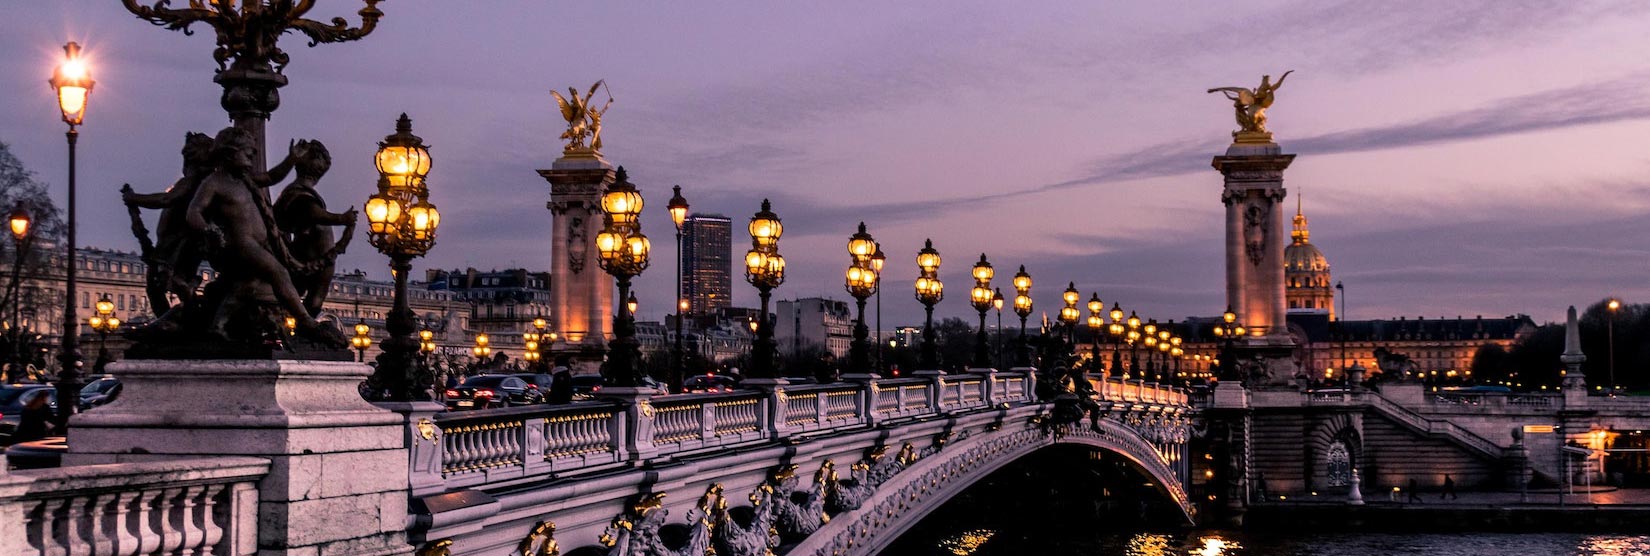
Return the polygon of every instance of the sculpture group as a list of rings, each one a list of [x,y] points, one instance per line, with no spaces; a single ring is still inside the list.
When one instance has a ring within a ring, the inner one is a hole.
[[[560,137],[569,141],[564,149],[564,154],[593,154],[601,149],[601,119],[614,100],[609,89],[607,102],[598,109],[593,107],[594,96],[598,89],[606,89],[605,80],[598,80],[582,98],[577,89],[570,86],[567,98],[554,90],[549,91],[557,102],[561,113],[568,126]]]
[[[1272,136],[1266,127],[1267,119],[1266,112],[1274,102],[1276,93],[1292,70],[1281,75],[1277,82],[1271,82],[1270,75],[1264,75],[1259,86],[1253,89],[1238,87],[1221,87],[1208,89],[1208,93],[1221,92],[1234,102],[1235,116],[1240,129],[1233,132],[1234,140],[1238,142],[1270,142]]]
[[[332,324],[318,321],[338,257],[347,247],[357,215],[353,208],[341,213],[330,212],[315,186],[331,166],[330,152],[319,141],[293,141],[286,157],[267,171],[256,167],[257,147],[254,135],[240,128],[228,126],[212,138],[194,132],[185,136],[183,177],[160,193],[138,194],[128,184],[121,189],[146,266],[146,292],[157,319],[132,333],[139,343],[132,356],[203,357],[246,357],[299,347],[344,353],[348,339]],[[160,211],[154,239],[150,239],[140,209]],[[297,175],[272,204],[268,189],[290,175]],[[217,276],[204,286],[201,262],[208,263]],[[335,239],[333,226],[345,226],[341,239]]]

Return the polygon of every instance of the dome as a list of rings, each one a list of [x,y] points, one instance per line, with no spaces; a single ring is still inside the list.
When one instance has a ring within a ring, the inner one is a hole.
[[[1298,241],[1286,247],[1284,253],[1285,271],[1289,273],[1304,272],[1322,272],[1330,270],[1327,259],[1317,247],[1303,241]]]

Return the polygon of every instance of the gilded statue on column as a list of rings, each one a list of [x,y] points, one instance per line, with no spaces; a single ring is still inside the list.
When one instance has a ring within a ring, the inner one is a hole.
[[[569,155],[591,155],[599,152],[602,145],[600,133],[601,129],[601,119],[613,102],[613,98],[603,79],[598,80],[582,97],[576,88],[569,87],[569,95],[565,97],[553,89],[551,93],[556,100],[562,115],[568,126],[559,138],[568,140],[563,153]],[[594,107],[594,96],[599,88],[607,91],[607,101],[598,109]]]
[[[1270,143],[1273,135],[1266,128],[1267,118],[1266,111],[1274,103],[1276,91],[1293,70],[1285,72],[1275,83],[1270,80],[1270,75],[1264,75],[1259,86],[1253,89],[1238,87],[1222,87],[1208,89],[1208,93],[1221,92],[1234,102],[1235,117],[1241,129],[1233,132],[1234,142],[1241,143]]]

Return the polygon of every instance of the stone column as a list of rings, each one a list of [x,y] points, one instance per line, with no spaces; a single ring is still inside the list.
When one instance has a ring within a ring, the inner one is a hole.
[[[551,186],[550,201],[546,204],[553,217],[551,279],[553,327],[559,338],[550,348],[550,357],[572,356],[576,373],[598,373],[607,339],[612,333],[613,278],[599,268],[595,239],[604,226],[600,196],[614,178],[614,168],[596,152],[567,155],[555,161],[550,168],[537,171]]]
[[[1271,376],[1267,383],[1276,384],[1287,383],[1295,372],[1292,355],[1295,344],[1287,329],[1283,248],[1290,242],[1284,226],[1282,203],[1287,193],[1283,186],[1283,173],[1296,155],[1282,153],[1281,147],[1269,139],[1257,140],[1240,138],[1224,154],[1213,158],[1211,165],[1225,176],[1222,200],[1226,208],[1226,267],[1228,304],[1249,332],[1236,346],[1240,365],[1260,356]]]
[[[1570,306],[1567,311],[1565,349],[1560,358],[1565,367],[1565,373],[1560,386],[1564,394],[1565,409],[1578,409],[1586,406],[1588,395],[1586,381],[1582,365],[1586,361],[1586,357],[1580,347],[1579,331],[1576,307]]]
[[[356,387],[372,372],[367,365],[351,362],[272,360],[130,360],[112,364],[110,370],[125,383],[122,397],[97,411],[78,415],[72,419],[64,465],[151,461],[229,455],[261,457],[270,460],[270,473],[258,484],[259,555],[410,554],[406,539],[409,493],[407,422],[404,416],[363,401]]]

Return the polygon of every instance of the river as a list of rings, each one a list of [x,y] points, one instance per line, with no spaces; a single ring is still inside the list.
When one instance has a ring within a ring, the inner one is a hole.
[[[1110,533],[1097,531],[1090,535],[1079,531],[1013,538],[993,529],[972,529],[920,540],[907,536],[884,552],[882,556],[1007,556],[1014,555],[1069,556],[1374,556],[1405,555],[1448,556],[1629,556],[1650,555],[1650,536],[1558,533],[1465,533],[1461,534],[1333,533],[1250,534],[1228,531],[1196,531],[1173,533]]]

